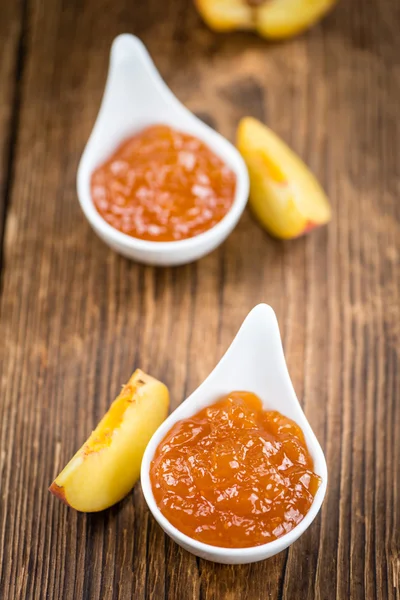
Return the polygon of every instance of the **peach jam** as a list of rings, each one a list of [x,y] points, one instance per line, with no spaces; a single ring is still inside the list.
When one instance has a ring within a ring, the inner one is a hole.
[[[91,194],[96,209],[109,224],[118,230],[133,237],[153,241],[175,241],[193,237],[213,227],[224,217],[233,203],[236,184],[236,175],[201,140],[188,134],[177,131],[165,125],[154,125],[126,140],[103,165],[94,171],[91,181]]]
[[[162,514],[181,532],[201,542],[220,547],[241,548],[260,545],[271,541],[292,530],[304,517],[310,508],[320,483],[320,477],[313,472],[313,461],[308,451],[303,433],[297,424],[276,411],[264,411],[258,396],[248,392],[233,392],[189,418],[176,423],[157,448],[150,470],[151,484],[155,500]]]

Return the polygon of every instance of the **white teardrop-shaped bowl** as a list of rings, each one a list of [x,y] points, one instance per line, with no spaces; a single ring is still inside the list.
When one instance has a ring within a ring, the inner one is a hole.
[[[116,251],[127,257],[144,263],[156,265],[176,265],[191,262],[212,251],[225,240],[237,223],[246,205],[249,188],[248,172],[242,157],[232,144],[196,117],[179,102],[162,79],[142,42],[135,36],[123,33],[114,40],[111,51],[108,77],[100,110],[94,127],[81,159],[77,176],[77,191],[81,207],[89,223],[101,239]],[[195,237],[173,242],[155,242],[138,239],[120,232],[107,223],[96,210],[91,198],[90,183],[93,171],[107,159],[123,141],[149,125],[165,124],[199,138],[231,168],[236,176],[236,189],[233,204],[223,219],[214,227]]]
[[[176,542],[187,550],[198,556],[215,562],[229,564],[242,564],[254,562],[268,558],[285,549],[300,537],[309,526],[319,511],[326,492],[327,482],[327,467],[323,451],[302,410],[293,388],[284,357],[277,319],[272,308],[261,303],[250,312],[228,350],[208,377],[167,419],[157,430],[146,448],[141,467],[141,484],[145,499],[155,519],[166,533]],[[257,547],[235,549],[216,547],[196,541],[179,531],[164,517],[158,508],[153,495],[149,476],[151,461],[160,442],[176,422],[189,417],[208,405],[212,404],[221,396],[235,390],[249,391],[259,395],[266,409],[276,410],[295,421],[303,430],[309,451],[314,461],[314,470],[321,478],[321,483],[309,512],[293,530],[274,541]]]

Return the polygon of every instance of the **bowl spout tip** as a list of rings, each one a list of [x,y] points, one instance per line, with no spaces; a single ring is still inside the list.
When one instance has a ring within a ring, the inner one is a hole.
[[[142,41],[138,37],[128,33],[124,33],[117,36],[114,40],[112,44],[111,51],[111,59],[116,62],[125,58],[130,58],[139,54],[143,55],[143,54],[147,55],[147,51]]]
[[[256,319],[270,319],[275,322],[277,320],[275,311],[271,306],[265,303],[259,303],[249,312],[247,318]]]

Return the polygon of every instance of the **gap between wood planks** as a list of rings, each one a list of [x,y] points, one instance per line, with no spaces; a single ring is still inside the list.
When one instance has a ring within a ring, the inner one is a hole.
[[[27,52],[26,41],[26,35],[28,24],[28,0],[21,0],[20,17],[20,28],[18,41],[15,47],[15,60],[14,77],[12,83],[13,89],[10,95],[10,113],[8,130],[4,137],[5,141],[4,160],[3,158],[4,170],[4,180],[2,197],[0,198],[0,296],[2,291],[2,279],[4,256],[4,241],[8,207],[10,199],[14,176],[14,159],[19,127],[19,119],[21,103],[21,92],[25,62]]]

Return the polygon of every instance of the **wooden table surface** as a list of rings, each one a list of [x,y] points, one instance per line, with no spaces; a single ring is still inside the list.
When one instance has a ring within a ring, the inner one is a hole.
[[[203,25],[190,0],[103,0],[20,0],[0,3],[0,215],[1,251],[0,508],[0,599],[177,599],[399,599],[400,279],[400,125],[400,6],[398,0],[344,0],[324,22],[302,37],[282,44],[269,44],[249,34],[216,35]],[[329,472],[328,492],[320,515],[302,538],[289,550],[261,563],[237,567],[214,565],[188,554],[163,535],[146,508],[139,484],[121,504],[101,514],[84,516],[66,508],[46,491],[50,482],[91,431],[134,368],[140,366],[169,385],[173,409],[203,380],[223,354],[248,311],[262,300],[273,306],[279,318],[288,365],[300,400],[326,454]],[[79,208],[75,186],[77,165],[98,110],[106,75],[110,45],[115,35],[127,31],[142,37],[169,86],[189,108],[233,141],[238,118],[250,114],[267,122],[308,162],[326,188],[335,212],[331,225],[287,244],[273,241],[246,212],[230,238],[212,254],[189,267],[157,269],[134,264],[111,252],[91,231]]]

